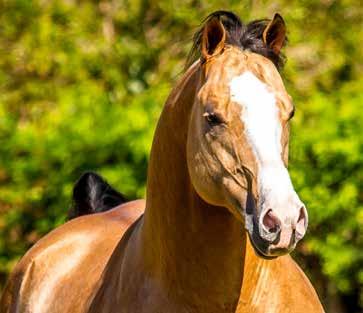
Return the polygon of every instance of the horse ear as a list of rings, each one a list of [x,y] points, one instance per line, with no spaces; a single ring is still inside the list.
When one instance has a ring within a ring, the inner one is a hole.
[[[286,28],[285,23],[282,17],[277,13],[276,13],[273,18],[266,27],[263,33],[263,40],[266,45],[267,46],[271,48],[276,54],[279,54],[282,47],[283,47],[286,40]]]
[[[201,53],[204,59],[207,59],[218,54],[223,50],[226,36],[226,32],[223,25],[217,17],[213,17],[212,19],[207,22],[203,29],[202,37],[201,42]]]

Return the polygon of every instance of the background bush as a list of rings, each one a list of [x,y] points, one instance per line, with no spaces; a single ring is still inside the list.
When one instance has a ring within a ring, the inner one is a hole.
[[[191,36],[205,16],[217,9],[234,10],[245,20],[272,16],[277,11],[284,15],[289,31],[288,62],[283,74],[286,85],[294,99],[297,109],[292,128],[290,171],[296,188],[309,208],[310,219],[309,234],[297,250],[296,257],[316,286],[328,312],[360,312],[363,308],[363,185],[363,140],[362,136],[363,108],[362,50],[363,10],[359,1],[350,0],[268,1],[237,1],[205,0],[201,1],[139,0],[84,1],[68,0],[59,1],[3,0],[0,6],[0,287],[16,262],[32,244],[51,229],[64,222],[73,184],[84,170],[94,170],[105,176],[112,184],[131,198],[144,196],[147,163],[154,127],[168,93],[182,72],[185,59],[191,44]]]

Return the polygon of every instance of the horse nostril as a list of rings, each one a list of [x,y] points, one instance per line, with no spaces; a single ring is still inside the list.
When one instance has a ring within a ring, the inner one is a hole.
[[[273,213],[272,209],[269,209],[265,214],[262,219],[262,222],[264,229],[270,233],[278,233],[280,230],[281,226],[281,222],[277,216]]]
[[[305,234],[307,227],[307,212],[305,207],[303,205],[300,209],[299,217],[298,218],[295,228],[296,232],[297,240],[300,240]]]

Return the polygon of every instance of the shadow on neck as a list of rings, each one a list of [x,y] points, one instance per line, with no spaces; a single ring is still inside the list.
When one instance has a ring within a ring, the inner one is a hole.
[[[194,189],[189,177],[186,156],[186,146],[189,121],[192,108],[198,88],[201,67],[197,64],[185,74],[181,81],[174,89],[168,99],[161,116],[155,133],[149,166],[147,190],[147,201],[143,227],[144,256],[150,271],[164,283],[167,288],[174,288],[177,297],[185,298],[201,309],[206,309],[205,305],[225,310],[229,308],[233,309],[237,304],[242,284],[245,256],[246,234],[241,223],[225,208],[210,205],[201,199]]]

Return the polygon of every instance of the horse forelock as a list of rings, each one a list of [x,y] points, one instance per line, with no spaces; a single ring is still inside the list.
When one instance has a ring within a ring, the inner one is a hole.
[[[187,69],[196,59],[200,58],[200,51],[202,39],[202,35],[205,27],[210,20],[217,17],[223,25],[226,32],[226,37],[225,44],[238,47],[243,50],[250,51],[263,56],[267,58],[275,65],[278,70],[282,69],[286,60],[285,55],[281,53],[277,53],[270,47],[263,42],[263,32],[271,20],[269,19],[260,19],[252,21],[246,24],[234,13],[229,11],[217,11],[210,14],[203,22],[200,28],[193,36],[193,44],[188,56],[186,64]],[[287,41],[287,36],[282,44],[285,45]]]

